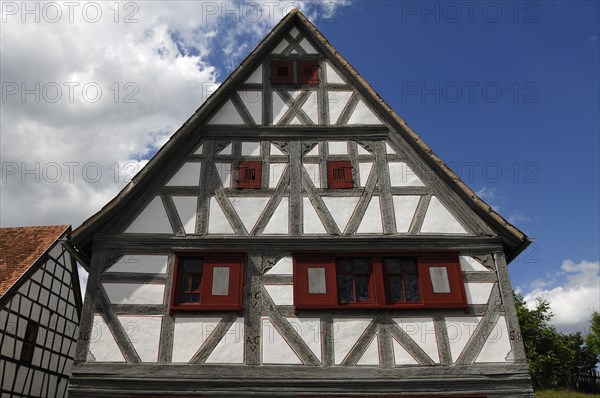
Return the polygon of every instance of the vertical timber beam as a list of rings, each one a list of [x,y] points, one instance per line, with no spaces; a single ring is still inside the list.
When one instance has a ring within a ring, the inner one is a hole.
[[[292,235],[301,235],[303,231],[302,185],[302,154],[301,141],[291,141],[289,145],[289,154],[290,162],[289,166],[290,170],[290,205],[289,212],[291,232]]]

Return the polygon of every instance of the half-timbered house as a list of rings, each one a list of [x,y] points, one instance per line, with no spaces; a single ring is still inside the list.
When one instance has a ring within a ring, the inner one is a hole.
[[[60,398],[66,397],[67,386],[75,351],[81,307],[81,295],[76,264],[60,243],[70,231],[69,225],[0,228],[0,362],[1,398],[21,397]]]
[[[70,392],[73,397],[217,396],[298,397],[446,396],[451,397],[533,397],[506,265],[529,245],[529,239],[475,195],[377,94],[301,13],[295,10],[286,16],[176,133],[118,196],[71,234],[71,242],[90,271]]]

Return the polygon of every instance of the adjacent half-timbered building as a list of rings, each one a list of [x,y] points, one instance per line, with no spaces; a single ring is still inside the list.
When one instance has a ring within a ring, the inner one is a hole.
[[[66,398],[68,380],[75,352],[81,306],[81,295],[76,264],[60,242],[70,231],[69,225],[51,226],[0,228],[0,362],[1,398],[21,397],[56,398]]]
[[[378,95],[300,12],[294,11],[285,17],[116,198],[72,233],[71,241],[90,271],[70,392],[72,397],[222,396],[291,397],[398,397],[421,396],[474,397],[533,397],[506,265],[530,244],[528,238],[477,197],[426,145]]]

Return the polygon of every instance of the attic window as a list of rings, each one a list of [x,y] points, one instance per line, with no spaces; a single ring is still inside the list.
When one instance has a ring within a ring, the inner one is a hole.
[[[261,189],[262,166],[262,162],[256,161],[240,161],[237,170],[237,189]]]
[[[294,61],[290,60],[276,60],[271,62],[271,84],[277,85],[280,84],[319,85],[318,70],[319,61],[317,60]]]
[[[333,189],[348,189],[354,187],[352,173],[352,167],[350,161],[328,161],[327,164],[327,168],[328,188]]]
[[[27,364],[31,364],[35,348],[39,327],[38,323],[31,320],[28,320],[21,352],[20,360]]]
[[[293,84],[294,81],[293,76],[293,61],[271,61],[271,84]]]
[[[318,61],[314,60],[308,61],[297,61],[297,69],[298,71],[297,76],[297,80],[298,84],[316,85],[319,83],[318,74]]]

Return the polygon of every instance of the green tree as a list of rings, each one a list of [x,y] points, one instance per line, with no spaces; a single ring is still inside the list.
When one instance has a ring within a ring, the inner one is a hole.
[[[591,355],[593,355],[596,360],[596,362],[600,362],[600,312],[594,311],[591,315],[590,323],[591,323],[589,332],[586,336],[585,341],[586,346],[589,350]]]

